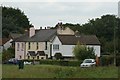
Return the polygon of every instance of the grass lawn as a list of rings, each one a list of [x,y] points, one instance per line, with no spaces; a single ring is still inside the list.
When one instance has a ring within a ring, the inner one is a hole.
[[[2,77],[5,78],[118,78],[118,68],[113,66],[105,67],[100,67],[88,68],[72,67],[63,66],[51,65],[25,65],[23,70],[19,70],[17,65],[4,65],[2,66],[3,68]]]

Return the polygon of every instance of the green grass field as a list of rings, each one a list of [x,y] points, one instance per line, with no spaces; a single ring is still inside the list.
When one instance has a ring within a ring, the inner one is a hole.
[[[118,78],[118,68],[113,66],[105,67],[100,67],[88,68],[72,67],[63,66],[51,65],[25,65],[23,70],[19,70],[17,65],[3,65],[3,72],[2,77],[5,78]]]

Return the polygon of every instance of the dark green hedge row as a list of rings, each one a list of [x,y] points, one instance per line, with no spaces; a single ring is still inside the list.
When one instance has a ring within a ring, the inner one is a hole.
[[[108,55],[106,56],[102,56],[100,59],[100,65],[103,66],[113,65],[114,63],[114,56]],[[120,66],[120,56],[117,55],[116,58],[116,66]]]
[[[114,57],[113,56],[105,55],[107,56],[102,56],[100,59],[100,64],[101,66],[105,66],[112,65],[114,62]]]
[[[83,62],[81,61],[70,61],[60,60],[34,60],[37,61],[38,62],[39,61],[39,64],[47,64],[54,65],[67,66],[81,66],[79,65]],[[23,60],[26,61],[31,61],[32,63],[33,60]]]
[[[40,60],[40,64],[46,64],[55,65],[68,66],[80,66],[81,62],[82,61],[70,61],[58,60]]]

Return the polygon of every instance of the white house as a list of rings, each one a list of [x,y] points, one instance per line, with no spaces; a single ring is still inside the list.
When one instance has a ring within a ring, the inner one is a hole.
[[[60,35],[56,36],[52,43],[52,56],[54,56],[56,52],[57,53],[61,53],[63,57],[73,57],[74,56],[73,53],[73,49],[77,43],[78,41],[83,44],[87,46],[88,47],[93,47],[94,51],[95,51],[95,55],[98,57],[100,57],[100,43],[96,36],[94,35],[83,35],[79,36],[71,35]]]

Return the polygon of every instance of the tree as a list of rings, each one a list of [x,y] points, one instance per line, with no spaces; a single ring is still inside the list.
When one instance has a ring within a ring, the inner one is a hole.
[[[8,49],[3,51],[2,56],[2,60],[3,62],[11,58],[15,57],[15,52],[14,48],[11,47],[9,48]]]
[[[101,43],[101,49],[102,49],[101,53],[105,53],[105,55],[107,51],[108,52],[112,53],[114,52],[110,49],[105,48],[107,47],[111,48],[109,47],[109,43],[110,41],[110,46],[112,45],[112,42],[114,42],[114,28],[115,30],[115,35],[117,39],[118,37],[118,41],[116,43],[120,44],[118,42],[120,39],[120,18],[116,17],[116,15],[112,15],[106,14],[108,15],[104,15],[99,18],[91,19],[89,19],[87,23],[80,25],[68,23],[62,25],[65,27],[68,27],[75,31],[77,31],[75,30],[79,31],[80,34],[91,35],[92,35],[92,34],[97,36]],[[120,54],[120,47],[118,46],[116,46],[117,52],[118,50]]]
[[[87,47],[84,45],[82,45],[78,42],[76,46],[74,47],[73,52],[73,53],[78,60],[82,60],[91,58],[95,58],[95,56],[94,49],[89,47]]]
[[[24,30],[29,28],[30,26],[30,25],[29,21],[27,17],[24,13],[25,12],[23,12],[19,9],[17,7],[17,9],[10,7],[2,7],[2,36],[5,37],[9,37],[9,33],[11,32],[24,33]]]

